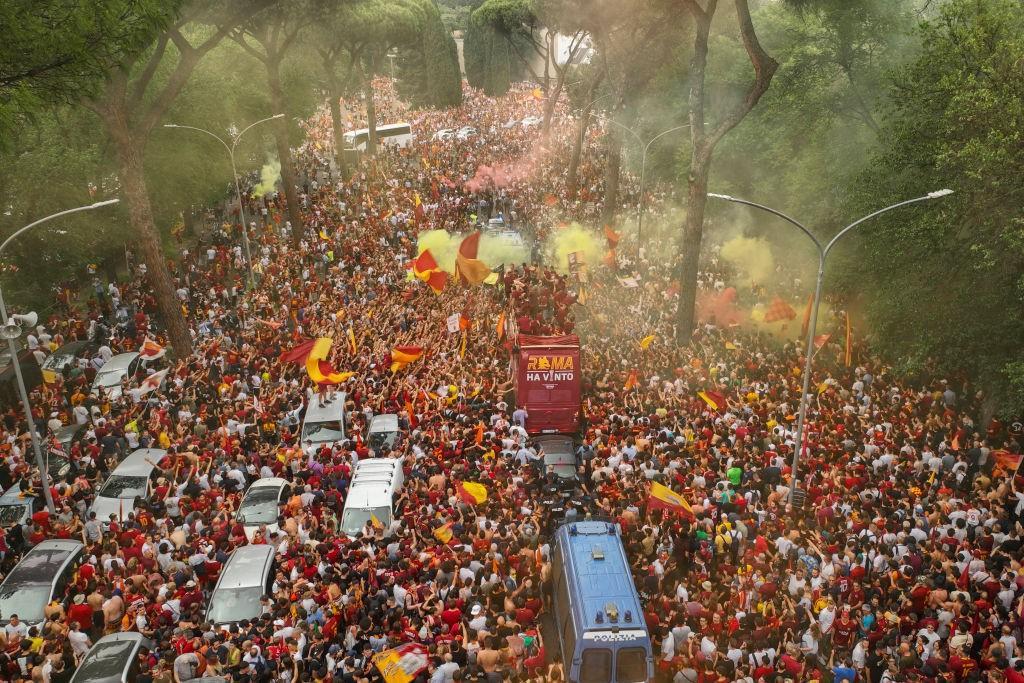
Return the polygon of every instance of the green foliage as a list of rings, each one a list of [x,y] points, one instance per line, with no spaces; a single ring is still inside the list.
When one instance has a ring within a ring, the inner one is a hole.
[[[150,44],[154,37],[177,16],[181,0],[107,0],[103,2],[56,0],[6,0],[0,4],[0,24],[3,28],[3,38],[0,42],[0,140],[9,141],[11,132],[21,119],[33,117],[49,107],[76,102],[84,96],[93,94],[108,72],[116,66],[124,63]]]
[[[864,226],[856,239],[856,259],[847,263],[842,279],[851,292],[864,292],[868,317],[885,350],[941,372],[964,372],[977,379],[1008,415],[1024,410],[1022,383],[1024,324],[1024,224],[1019,209],[1024,190],[1024,157],[1020,154],[1024,115],[1024,82],[1019,75],[1024,59],[1024,7],[1011,0],[953,0],[942,8],[939,18],[921,25],[922,53],[915,62],[897,73],[892,112],[884,128],[880,151],[856,184],[848,208],[852,216],[947,186],[957,192],[951,197],[891,213]]]
[[[467,81],[474,87],[481,89],[490,96],[500,96],[507,92],[512,81],[521,78],[523,70],[508,39],[478,17],[470,14],[468,26],[464,39],[463,49]],[[473,10],[482,5],[482,0],[476,0]]]
[[[418,7],[423,21],[416,36],[399,49],[402,67],[399,90],[418,106],[442,108],[462,104],[461,76],[456,45],[450,31],[444,26],[439,8],[434,0],[408,0]]]

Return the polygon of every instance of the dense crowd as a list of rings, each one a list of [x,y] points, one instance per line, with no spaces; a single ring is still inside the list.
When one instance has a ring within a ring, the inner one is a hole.
[[[411,117],[417,139],[410,148],[384,148],[345,181],[327,176],[329,116],[314,118],[300,152],[304,229],[298,249],[279,194],[250,200],[256,289],[243,287],[247,269],[232,216],[196,243],[185,242],[175,270],[177,293],[196,337],[193,355],[139,369],[117,397],[91,390],[93,379],[113,354],[165,342],[141,266],[126,281],[98,287],[89,309],[54,317],[28,338],[42,356],[74,338],[97,342],[95,355],[32,393],[48,451],[64,448],[52,436],[68,424],[84,425],[83,436],[65,449],[72,470],[50,483],[57,515],[41,510],[23,527],[3,529],[0,545],[6,575],[26,550],[48,538],[81,539],[87,560],[34,626],[0,614],[0,680],[67,681],[92,644],[105,634],[134,630],[150,639],[134,680],[165,683],[215,677],[237,681],[377,681],[371,655],[410,642],[428,646],[431,661],[417,681],[565,681],[557,637],[544,624],[550,606],[552,513],[544,501],[544,474],[511,393],[508,336],[497,332],[502,315],[523,333],[579,333],[583,346],[585,428],[580,440],[580,510],[618,521],[654,642],[657,678],[666,681],[1024,681],[1021,550],[1024,492],[1000,457],[1021,452],[1019,424],[980,423],[984,396],[966,378],[904,379],[860,342],[849,367],[836,340],[818,352],[799,482],[807,498],[800,507],[789,503],[803,347],[753,327],[704,323],[688,346],[673,342],[676,288],[666,267],[640,262],[626,284],[613,266],[588,265],[585,298],[577,277],[545,262],[506,264],[496,285],[447,288],[439,295],[406,273],[420,231],[439,228],[462,234],[501,207],[542,241],[559,221],[595,219],[602,185],[599,130],[586,141],[580,200],[562,198],[573,121],[560,113],[547,141],[534,126],[508,124],[539,113],[541,103],[524,87],[496,100],[471,91],[461,108],[409,113],[380,80],[379,117]],[[250,542],[234,513],[248,485],[270,476],[289,480],[276,527],[252,538],[275,548],[277,569],[259,618],[219,630],[204,620],[208,596],[232,550]],[[340,386],[350,423],[346,440],[306,455],[297,440],[299,418],[320,392],[302,367],[281,355],[312,336],[335,338],[330,363],[355,375]],[[406,479],[393,523],[367,526],[354,540],[339,531],[339,518],[355,461],[403,456]],[[86,510],[109,471],[139,447],[163,448],[151,491],[124,520],[92,518]],[[4,415],[0,485],[39,491],[25,426],[13,408]],[[647,511],[647,483],[665,483],[688,499],[694,515]],[[398,414],[402,437],[390,447],[372,450],[366,437],[369,420],[381,412]],[[421,346],[424,357],[392,373],[388,354],[399,345]],[[486,484],[487,502],[470,506],[455,491],[461,480]],[[709,293],[734,274],[716,260],[707,262],[702,279]],[[481,166],[503,167],[505,180],[484,187],[471,182]],[[169,371],[161,388],[141,394],[136,386],[164,363]],[[466,125],[478,131],[467,139],[433,139],[431,132]],[[729,405],[713,409],[696,394],[709,389],[727,396]],[[465,341],[445,324],[454,312],[466,321]],[[744,292],[744,307],[760,295]]]

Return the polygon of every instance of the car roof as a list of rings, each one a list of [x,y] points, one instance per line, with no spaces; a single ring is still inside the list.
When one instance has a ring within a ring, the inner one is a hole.
[[[21,585],[38,584],[53,580],[58,572],[73,558],[75,554],[86,547],[79,541],[64,539],[51,539],[40,543],[31,548],[5,579],[4,584]],[[60,564],[53,567],[53,573],[49,577],[39,574],[44,566],[49,567],[45,562],[50,559],[49,554],[58,554]]]
[[[137,352],[130,352],[116,355],[110,358],[101,368],[101,372],[106,372],[111,370],[126,369],[140,354]]]
[[[271,477],[267,478],[262,478],[255,481],[250,485],[249,490],[256,488],[281,488],[287,485],[288,481],[279,477]]]
[[[90,348],[97,349],[98,347],[95,342],[78,340],[66,343],[57,349],[52,355],[73,355],[86,348]]]
[[[3,492],[0,496],[0,505],[28,504],[32,498],[31,496],[21,497],[21,492],[20,485],[16,483]]]
[[[149,476],[153,469],[153,465],[146,461],[148,460],[157,463],[166,455],[167,451],[163,449],[143,448],[134,451],[130,454],[122,461],[117,466],[111,474],[115,474],[124,476],[139,475]]]
[[[274,547],[266,544],[242,546],[233,551],[221,571],[221,575],[215,589],[261,586],[265,578],[266,571],[275,554]]]
[[[398,414],[379,414],[372,417],[369,426],[369,432],[382,431],[398,431]]]
[[[342,419],[346,398],[346,394],[342,392],[336,395],[333,402],[322,407],[312,400],[309,404],[308,403],[304,420],[306,422],[323,422]]]

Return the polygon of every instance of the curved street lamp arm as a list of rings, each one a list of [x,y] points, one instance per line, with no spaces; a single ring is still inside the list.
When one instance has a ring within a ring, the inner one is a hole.
[[[648,141],[644,148],[645,155],[652,143],[653,143],[661,137],[675,131],[681,130],[685,128],[689,128],[691,124],[685,124],[683,125],[677,126],[664,131],[658,134],[652,138]]]
[[[188,125],[170,124],[164,124],[164,128],[174,128],[191,130],[203,133],[215,139],[223,145],[230,153],[232,148],[219,136],[208,130]]]
[[[617,126],[623,130],[631,134],[639,143],[642,147],[644,144],[643,139],[632,129],[618,122],[611,118],[597,115],[591,112],[591,116],[600,120]]]
[[[232,148],[236,146],[243,134],[255,126],[262,123],[273,120],[283,118],[285,114],[278,114],[256,121],[252,123],[242,130],[236,135],[234,137]]]
[[[116,198],[62,211],[37,220],[17,230],[3,241],[0,245],[0,254],[5,249],[12,240],[28,230],[40,224],[62,216],[78,212],[95,209],[106,206],[118,203],[119,199]]]
[[[819,240],[809,229],[793,218],[785,214],[770,207],[746,200],[722,194],[712,193],[708,193],[708,197],[729,201],[750,206],[765,211],[783,219],[795,226],[803,232],[813,241],[819,252],[819,256],[824,260],[824,255],[827,251],[827,248],[823,248]],[[832,240],[834,241],[839,235]]]
[[[939,198],[952,194],[952,190],[940,190],[923,196],[903,201],[878,210],[863,217],[845,227],[830,240],[823,250],[823,254],[827,255],[830,250],[840,238],[862,223],[881,214],[906,205]]]

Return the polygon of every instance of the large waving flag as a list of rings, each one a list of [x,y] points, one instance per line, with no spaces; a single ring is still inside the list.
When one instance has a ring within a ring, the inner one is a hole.
[[[435,539],[436,539],[443,544],[447,544],[453,539],[453,530],[452,532],[453,522],[449,522],[434,529],[432,533]]]
[[[153,340],[146,338],[139,350],[140,357],[144,360],[150,361],[158,359],[162,357],[166,354],[166,349]]]
[[[459,482],[456,486],[457,493],[462,501],[472,505],[483,503],[488,499],[488,492],[486,486],[482,484],[473,482]]]
[[[326,359],[330,352],[333,340],[329,338],[317,338],[314,343],[306,359],[305,363],[308,375],[316,384],[329,385],[338,384],[353,376],[355,372],[337,372]]]
[[[440,294],[447,282],[448,275],[440,268],[433,255],[429,249],[425,249],[416,259],[411,262],[411,270],[413,275],[427,284],[436,294]]]
[[[423,348],[419,346],[395,346],[390,353],[390,368],[393,373],[413,362],[419,359],[423,354]]]
[[[719,392],[708,390],[698,392],[698,396],[714,411],[718,413],[724,412],[728,406],[728,402],[726,396]]]
[[[150,375],[140,383],[139,392],[140,397],[150,392],[158,389],[168,374],[169,369],[165,369]]]
[[[408,643],[373,655],[371,661],[380,673],[386,683],[410,683],[423,671],[428,667],[429,659],[429,653],[426,646],[416,643]]]
[[[481,284],[491,273],[490,268],[477,258],[481,234],[480,231],[475,231],[462,240],[457,253],[455,270],[458,281],[465,284]]]
[[[280,357],[280,360],[287,363],[293,363],[304,364],[316,341],[314,338],[303,342],[289,350],[283,352]]]
[[[994,464],[993,470],[996,477],[1005,474],[1014,477],[1020,468],[1024,455],[1012,453],[1005,449],[1001,449],[992,452],[992,457]]]
[[[695,518],[692,508],[682,495],[661,484],[656,482],[652,482],[647,503],[649,510],[662,509],[667,510],[686,517]]]

